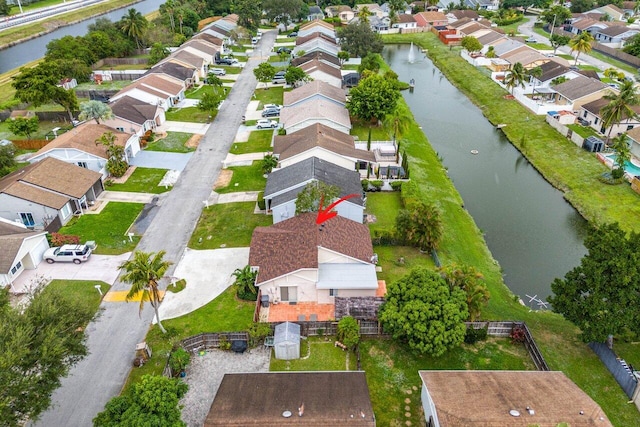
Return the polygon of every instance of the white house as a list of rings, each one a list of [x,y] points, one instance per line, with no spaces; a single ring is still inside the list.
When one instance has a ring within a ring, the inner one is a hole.
[[[300,105],[285,107],[281,110],[280,121],[288,134],[295,132],[317,123],[323,124],[348,135],[350,133],[351,125],[349,114],[346,108],[329,101],[320,100],[309,105],[300,106]]]
[[[303,71],[315,81],[321,81],[337,88],[342,88],[342,75],[340,70],[325,63],[317,59],[314,59],[298,66]]]
[[[417,24],[415,18],[410,14],[399,14],[397,17],[397,22],[392,24],[392,28],[408,29],[417,28]]]
[[[305,37],[311,35],[315,33],[321,33],[326,35],[335,39],[335,28],[330,24],[321,20],[315,20],[301,26],[298,32],[298,37]]]
[[[153,131],[165,122],[165,112],[163,108],[156,104],[149,104],[132,97],[125,95],[109,104],[112,110],[114,117],[103,121],[104,124],[121,132],[133,133],[141,137],[149,130]]]
[[[44,252],[49,248],[46,231],[34,231],[29,229],[21,223],[14,222],[0,217],[0,246],[2,249],[0,252],[0,287],[11,286],[15,279],[26,269],[35,269],[42,260]]]

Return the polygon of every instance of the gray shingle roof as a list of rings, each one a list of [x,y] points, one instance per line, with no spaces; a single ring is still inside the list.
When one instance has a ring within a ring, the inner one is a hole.
[[[581,76],[552,87],[557,92],[569,100],[576,100],[588,95],[599,91],[608,87],[607,85],[595,79]]]

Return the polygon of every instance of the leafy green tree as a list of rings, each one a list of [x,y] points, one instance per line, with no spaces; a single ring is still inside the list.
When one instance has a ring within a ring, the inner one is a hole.
[[[596,1],[592,0],[572,0],[570,10],[573,13],[581,13],[594,9],[596,6]]]
[[[162,43],[157,42],[153,44],[150,50],[149,61],[149,65],[153,65],[159,62],[163,59],[167,57],[170,53],[169,49]]]
[[[495,47],[490,45],[485,55],[488,58],[496,58],[497,56],[495,52]]]
[[[21,136],[26,136],[29,141],[33,134],[38,131],[39,127],[39,120],[38,115],[30,118],[20,117],[8,120],[8,127],[11,132],[16,135]]]
[[[550,25],[553,25],[555,21],[556,28],[572,17],[571,11],[567,8],[561,5],[555,5],[548,9],[541,14],[542,21]]]
[[[585,239],[585,245],[588,251],[579,265],[565,275],[564,279],[555,279],[551,286],[554,295],[548,299],[554,310],[578,326],[582,332],[581,338],[586,342],[596,341],[601,342],[605,341],[609,335],[616,335],[630,328],[636,332],[640,319],[640,311],[630,308],[640,306],[640,234],[632,233],[628,236],[616,223],[592,228]]]
[[[468,321],[475,321],[480,318],[481,314],[482,308],[488,304],[490,294],[487,287],[482,281],[485,277],[473,267],[465,265],[461,266],[454,264],[449,264],[439,269],[441,275],[449,285],[451,289],[458,288],[464,291],[466,296],[467,307],[469,314]]]
[[[241,26],[253,31],[258,25],[262,16],[262,8],[260,0],[233,0],[232,11],[237,14],[239,18],[238,23]]]
[[[213,74],[209,74],[207,77],[207,84],[208,84],[213,87],[216,92],[221,88],[223,87],[223,82],[217,75]]]
[[[273,168],[277,167],[278,163],[278,158],[275,156],[271,154],[266,154],[263,158],[261,162],[262,162],[262,170],[264,174],[270,174]]]
[[[7,16],[10,14],[11,4],[10,6],[7,2],[7,0],[0,0],[0,16]]]
[[[524,88],[525,84],[524,83],[526,79],[525,69],[520,62],[517,62],[506,74],[503,82],[513,95],[513,90],[516,86],[520,86]]]
[[[338,52],[338,58],[340,62],[341,66],[343,64],[350,59],[350,55],[349,52],[342,50]]]
[[[258,81],[264,83],[266,88],[267,83],[272,80],[275,75],[275,67],[268,62],[261,62],[253,71],[255,76]]]
[[[569,80],[569,78],[565,76],[561,76],[556,78],[551,81],[551,86],[556,86],[561,84]]]
[[[364,5],[364,7],[359,8],[356,15],[359,20],[358,22],[362,22],[367,24],[368,26],[369,22],[369,19],[371,15],[371,13],[368,7]]]
[[[549,40],[553,49],[553,53],[556,54],[557,49],[560,47],[568,45],[568,44],[571,39],[569,36],[566,36],[558,34],[554,34],[550,36]]]
[[[75,37],[68,35],[61,38],[50,41],[46,47],[45,60],[49,61],[56,60],[79,60],[88,66],[90,66],[99,59],[96,54],[94,49],[88,42],[86,38],[79,36]]]
[[[0,177],[7,175],[16,164],[15,155],[16,157],[16,147],[12,144],[7,144],[5,145],[0,145]]]
[[[93,420],[94,427],[139,426],[155,426],[182,427],[187,425],[181,420],[181,410],[178,401],[187,393],[188,385],[180,380],[156,375],[145,375],[137,382],[133,383],[129,390],[122,395],[113,398],[105,405],[105,410],[99,413]]]
[[[365,71],[369,71],[373,73],[378,73],[382,59],[380,55],[375,53],[370,53],[361,59],[361,63],[358,68],[358,72],[363,75]]]
[[[392,22],[397,22],[398,18],[399,12],[404,12],[407,3],[403,0],[391,0],[387,2],[389,7],[389,16]]]
[[[580,53],[589,53],[592,49],[591,43],[594,39],[592,35],[588,31],[583,31],[581,34],[573,38],[569,42],[569,46],[572,52],[577,52],[574,65],[577,65],[578,60]]]
[[[327,184],[321,181],[314,181],[307,184],[303,190],[298,195],[296,201],[296,215],[307,212],[319,212],[321,200],[323,204],[323,208],[325,208],[340,196],[340,188],[336,186]]]
[[[433,357],[440,357],[447,351],[457,346],[463,342],[466,331],[464,322],[468,315],[464,292],[455,286],[452,290],[444,279],[436,272],[423,268],[413,270],[407,275],[388,286],[386,300],[379,311],[379,319],[383,323],[385,330],[390,332],[394,339],[406,341],[410,348]]]
[[[437,249],[442,238],[444,229],[440,211],[433,205],[421,202],[414,204],[407,209],[400,210],[396,218],[396,231],[399,237],[424,251],[429,251]]]
[[[250,301],[256,301],[258,292],[255,286],[255,283],[257,275],[257,271],[252,271],[250,265],[248,265],[243,268],[236,270],[231,274],[236,277],[234,284],[236,288],[236,294],[239,299]]]
[[[125,159],[125,147],[116,144],[116,136],[111,132],[107,132],[94,142],[97,144],[105,145],[108,158],[106,168],[110,175],[116,177],[120,177],[124,175],[128,168],[128,164]]]
[[[149,24],[147,20],[140,12],[133,8],[130,8],[120,21],[119,26],[122,32],[128,37],[133,40],[138,48],[142,48],[141,40],[144,36]]]
[[[135,251],[132,258],[122,263],[118,268],[124,270],[121,280],[132,285],[126,297],[127,301],[131,300],[139,293],[141,293],[140,306],[140,312],[142,311],[145,302],[149,302],[153,307],[158,325],[162,332],[167,333],[162,325],[158,311],[161,300],[160,290],[158,284],[172,263],[163,259],[166,252],[162,250],[156,253],[148,253],[140,251]]]
[[[300,67],[291,66],[286,69],[285,75],[285,80],[287,84],[293,86],[301,82],[304,83],[308,82],[311,79]]]
[[[610,67],[610,68],[605,69],[603,73],[605,77],[612,79],[616,79],[620,81],[621,81],[625,80],[625,74],[614,67]]]
[[[349,316],[345,316],[339,320],[337,327],[337,339],[349,349],[354,350],[358,344],[360,340],[360,328],[358,322],[353,317]]]
[[[612,147],[616,152],[616,157],[615,161],[616,167],[612,173],[613,177],[617,179],[624,176],[625,169],[625,165],[631,158],[631,152],[628,139],[626,133],[624,133],[619,135],[612,140]]]
[[[626,53],[633,55],[637,57],[640,57],[640,34],[637,34],[633,36],[626,40],[625,44],[622,50]]]
[[[621,85],[618,94],[612,93],[602,97],[610,102],[602,108],[600,112],[602,119],[602,123],[605,128],[609,128],[607,135],[607,140],[609,140],[614,125],[620,123],[624,120],[636,118],[638,115],[633,107],[640,105],[640,98],[634,82],[625,80]]]
[[[346,106],[351,115],[358,117],[364,120],[379,121],[384,119],[388,113],[389,114],[395,110],[400,93],[395,82],[382,76],[373,74],[361,79],[358,85],[350,90],[350,98]]]
[[[95,315],[89,305],[76,302],[63,292],[41,286],[34,292],[30,303],[23,309],[10,307],[7,290],[0,288],[0,380],[0,425],[12,427],[22,426],[27,419],[36,420],[41,413],[49,407],[53,391],[59,387],[61,378],[69,374],[69,369],[87,354],[86,339],[83,329]]]
[[[222,100],[222,96],[217,92],[210,92],[204,93],[198,103],[197,107],[202,111],[209,112],[212,117],[218,109],[220,104]]]
[[[461,46],[469,52],[471,53],[480,51],[483,47],[476,37],[472,36],[466,36],[461,39]]]
[[[291,20],[295,20],[299,16],[304,4],[303,0],[263,0],[262,5],[267,19],[272,22],[278,22],[283,24],[287,28]]]
[[[380,35],[372,31],[368,23],[361,19],[360,21],[350,24],[345,27],[338,28],[337,33],[340,40],[341,49],[349,53],[351,56],[364,58],[369,53],[382,53],[383,43]]]
[[[80,103],[80,112],[79,116],[80,120],[88,120],[92,119],[95,120],[97,124],[100,124],[100,120],[106,120],[110,119],[114,117],[110,107],[106,104],[102,102],[94,100]]]

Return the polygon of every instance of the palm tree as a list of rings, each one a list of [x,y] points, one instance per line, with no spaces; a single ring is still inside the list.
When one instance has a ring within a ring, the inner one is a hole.
[[[515,86],[520,86],[524,88],[524,82],[526,78],[524,66],[518,61],[509,71],[509,72],[504,79],[504,83],[507,88],[510,88],[511,94],[513,94],[513,90]]]
[[[575,65],[577,65],[578,60],[580,53],[587,53],[591,51],[592,47],[591,42],[595,39],[588,31],[584,31],[579,35],[573,38],[569,42],[569,46],[572,52],[575,51],[577,52],[575,59]]]
[[[237,278],[234,283],[237,287],[236,292],[237,296],[241,299],[251,300],[255,301],[257,296],[257,291],[255,287],[255,282],[257,275],[257,271],[252,271],[250,265],[246,265],[243,269],[237,269],[231,274]]]
[[[364,6],[358,10],[357,16],[362,22],[369,23],[369,17],[371,14],[367,6]]]
[[[265,175],[271,173],[272,169],[278,166],[278,158],[272,154],[267,154],[263,157],[262,162],[262,170]]]
[[[623,176],[625,169],[625,163],[629,161],[631,157],[631,153],[626,133],[624,133],[619,135],[612,140],[612,147],[616,152],[616,157],[615,161],[616,167],[617,172],[613,174],[614,178]]]
[[[527,74],[530,78],[530,81],[533,80],[533,83],[532,96],[535,91],[535,83],[536,79],[540,77],[543,73],[543,70],[538,66],[537,66],[533,68],[529,70],[528,70]]]
[[[140,40],[143,36],[148,25],[148,22],[144,16],[134,8],[128,10],[126,15],[122,17],[120,24],[120,28],[127,37],[131,38],[135,41],[138,48],[141,48]]]
[[[624,120],[637,117],[638,115],[633,107],[640,104],[640,97],[633,82],[626,80],[621,85],[620,90],[618,94],[612,93],[602,97],[610,102],[602,108],[600,112],[602,119],[603,126],[609,129],[607,137],[609,141],[613,125],[621,123]]]
[[[141,312],[146,301],[149,301],[155,312],[156,319],[161,332],[166,333],[166,331],[161,323],[158,310],[161,301],[161,297],[158,282],[164,275],[167,270],[172,263],[163,259],[166,252],[162,251],[155,253],[148,253],[140,251],[135,251],[132,259],[121,264],[119,268],[125,271],[120,280],[132,284],[131,288],[126,296],[127,301],[131,300],[140,292],[142,293],[140,303],[139,311]]]
[[[455,264],[451,264],[446,266],[441,267],[439,271],[442,276],[447,282],[451,290],[457,287],[465,291],[469,314],[469,321],[476,321],[480,316],[482,307],[489,302],[490,294],[486,286],[481,282],[485,277],[472,266],[459,266]]]

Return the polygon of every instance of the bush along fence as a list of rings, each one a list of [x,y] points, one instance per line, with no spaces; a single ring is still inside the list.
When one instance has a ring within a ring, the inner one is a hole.
[[[538,370],[543,371],[548,371],[550,370],[545,360],[536,344],[530,331],[524,322],[512,321],[491,321],[487,322],[466,322],[467,328],[480,329],[486,328],[487,335],[499,337],[511,337],[523,343]]]

